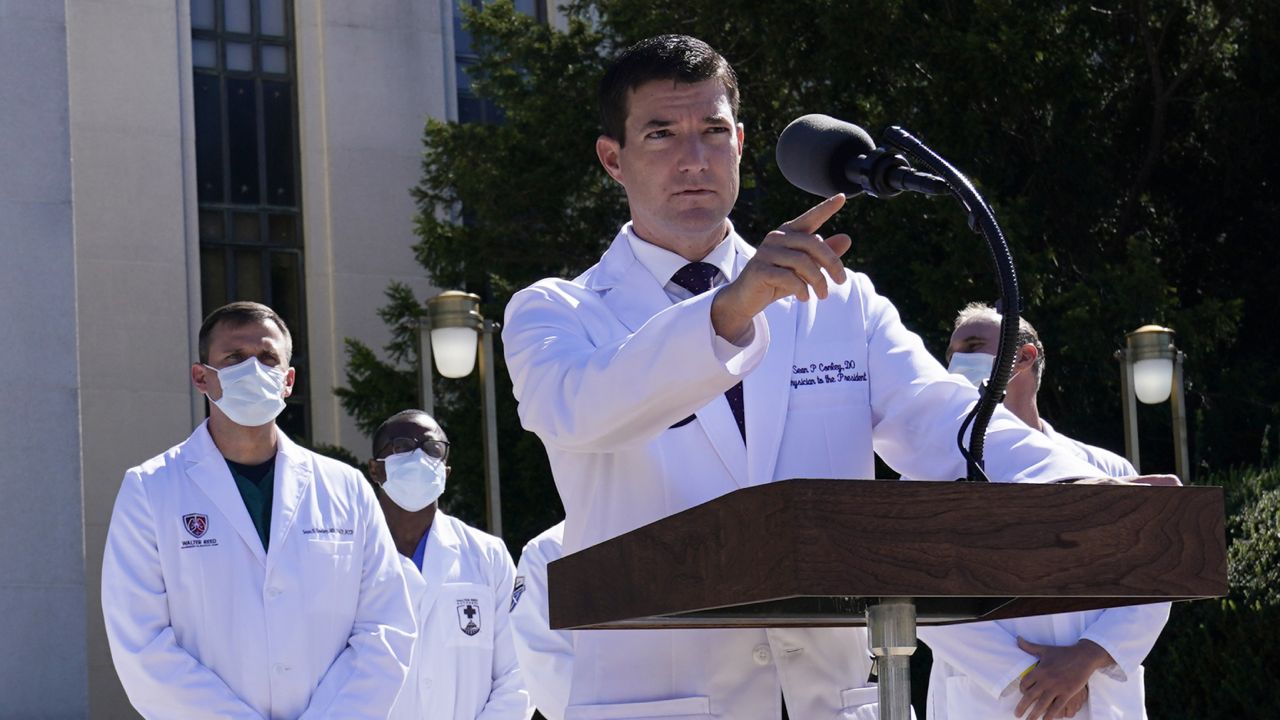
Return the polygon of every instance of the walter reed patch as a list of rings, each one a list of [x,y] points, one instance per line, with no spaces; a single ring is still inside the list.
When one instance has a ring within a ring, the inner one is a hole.
[[[185,529],[192,539],[181,541],[181,548],[186,549],[196,547],[209,547],[218,545],[216,538],[211,537],[205,537],[209,529],[209,522],[206,515],[198,513],[182,515],[182,523]]]

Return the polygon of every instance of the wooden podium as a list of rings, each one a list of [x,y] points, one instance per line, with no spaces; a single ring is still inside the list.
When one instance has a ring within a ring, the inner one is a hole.
[[[913,606],[908,650],[899,627],[887,655],[901,658],[900,678],[905,677],[906,658],[914,648],[914,625],[989,620],[1164,601],[1218,597],[1228,593],[1222,488],[1096,485],[822,480],[790,480],[739,490],[554,561],[548,567],[550,623],[554,629],[771,627],[865,625],[878,607]],[[882,709],[888,687],[882,662]],[[872,619],[873,651],[880,621]]]

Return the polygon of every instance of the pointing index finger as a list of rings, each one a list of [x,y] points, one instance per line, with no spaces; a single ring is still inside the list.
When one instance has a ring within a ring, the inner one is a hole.
[[[781,225],[779,229],[785,231],[813,234],[845,204],[845,195],[837,194],[812,207],[800,216]]]

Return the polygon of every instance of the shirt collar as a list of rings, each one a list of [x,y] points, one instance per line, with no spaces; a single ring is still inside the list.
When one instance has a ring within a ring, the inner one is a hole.
[[[632,223],[628,222],[623,229],[631,249],[636,258],[664,288],[669,283],[672,276],[689,262],[678,254],[657,246],[641,238],[635,233]],[[735,260],[738,252],[736,242],[737,235],[730,222],[729,230],[724,239],[711,250],[701,261],[711,264],[718,268],[726,280],[730,282],[735,279]]]

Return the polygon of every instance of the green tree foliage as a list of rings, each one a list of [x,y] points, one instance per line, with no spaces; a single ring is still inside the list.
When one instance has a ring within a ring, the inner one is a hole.
[[[1028,318],[1039,327],[1049,349],[1041,409],[1064,431],[1101,446],[1120,446],[1118,370],[1111,356],[1127,331],[1152,321],[1174,327],[1188,360],[1194,462],[1204,469],[1256,462],[1264,426],[1280,424],[1280,376],[1271,366],[1280,344],[1271,328],[1278,307],[1268,274],[1280,264],[1280,245],[1273,240],[1280,205],[1267,180],[1280,161],[1274,129],[1280,99],[1277,3],[1260,0],[1083,2],[798,0],[786,3],[733,0],[575,0],[564,32],[539,25],[500,1],[465,15],[482,60],[471,70],[475,89],[502,111],[504,122],[491,125],[426,124],[422,180],[413,193],[419,204],[417,258],[437,286],[475,291],[496,319],[512,292],[545,275],[574,276],[590,266],[626,216],[624,198],[599,167],[592,150],[597,133],[594,88],[607,60],[629,43],[660,32],[682,32],[705,38],[732,62],[740,75],[746,139],[742,194],[732,219],[751,242],[814,202],[782,180],[772,157],[777,135],[791,119],[808,112],[825,112],[877,131],[890,123],[905,126],[969,175],[995,208],[1018,262]],[[859,197],[831,224],[856,238],[845,263],[868,274],[940,355],[956,309],[972,299],[994,299],[994,277],[987,251],[951,200],[901,197],[888,202]],[[405,289],[392,287],[383,317],[396,337],[385,356],[351,342],[344,404],[366,430],[414,397],[412,326],[421,305]],[[559,511],[542,447],[519,426],[504,367],[499,361],[499,410],[507,536],[515,545],[557,519]],[[447,506],[471,522],[482,517],[478,398],[474,379],[436,382],[439,415],[457,448]],[[1167,406],[1142,411],[1145,470],[1171,470]]]
[[[1280,717],[1280,695],[1276,692],[1280,659],[1280,463],[1264,470],[1228,471],[1207,478],[1207,482],[1224,486],[1228,505],[1228,560],[1231,589],[1227,599],[1175,604],[1169,622],[1147,662],[1147,702],[1151,717],[1240,718]]]

